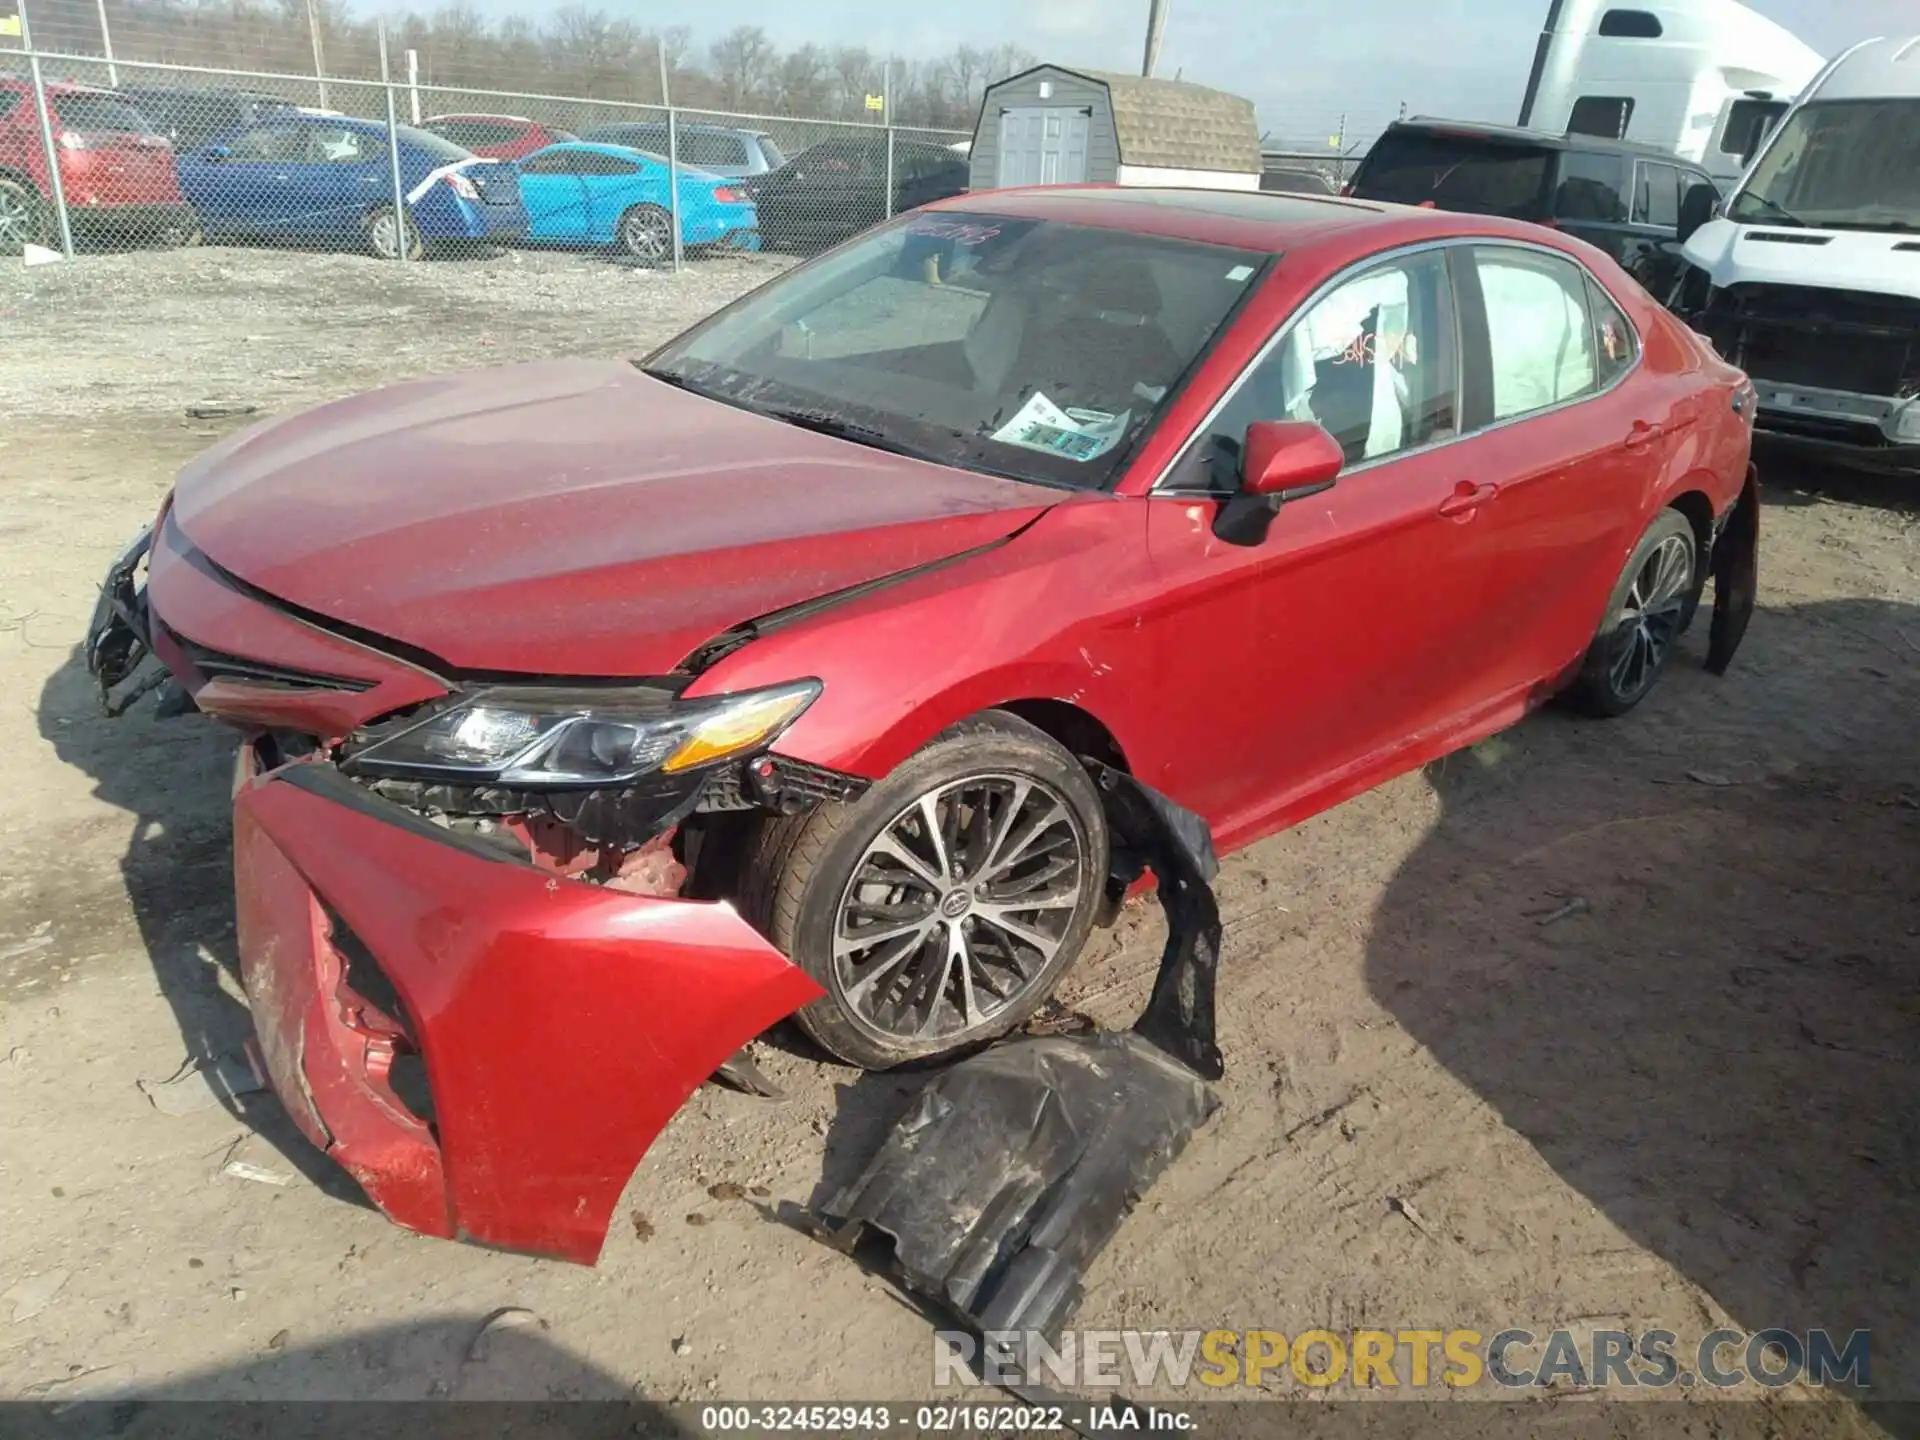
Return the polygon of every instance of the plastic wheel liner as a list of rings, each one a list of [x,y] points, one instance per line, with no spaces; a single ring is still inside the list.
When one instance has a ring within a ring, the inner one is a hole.
[[[1080,1299],[1083,1276],[1129,1212],[1219,1106],[1210,1082],[1225,1073],[1214,1035],[1214,993],[1222,926],[1210,882],[1218,869],[1206,823],[1118,770],[1090,761],[1113,831],[1115,880],[1126,884],[1151,870],[1170,932],[1150,1003],[1131,1031],[1007,1040],[948,1068],[927,1084],[858,1177],[810,1218],[820,1237],[849,1252],[871,1231],[890,1244],[892,1277],[978,1332],[1032,1331],[1054,1340]]]

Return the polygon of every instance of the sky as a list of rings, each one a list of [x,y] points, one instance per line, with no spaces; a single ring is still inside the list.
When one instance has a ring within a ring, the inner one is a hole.
[[[1264,128],[1290,140],[1335,129],[1343,112],[1353,132],[1379,128],[1406,102],[1410,112],[1511,122],[1516,116],[1548,0],[1168,0],[1169,15],[1158,73],[1216,86],[1254,99]],[[739,24],[759,24],[784,45],[858,43],[904,55],[932,57],[962,44],[1019,43],[1043,60],[1133,71],[1140,63],[1149,0],[921,0],[706,0],[684,7],[669,0],[587,0],[644,25],[690,23],[700,44]],[[1782,24],[1824,55],[1869,35],[1920,31],[1920,0],[1747,0],[1751,7]],[[479,0],[490,14],[530,13],[524,0]]]

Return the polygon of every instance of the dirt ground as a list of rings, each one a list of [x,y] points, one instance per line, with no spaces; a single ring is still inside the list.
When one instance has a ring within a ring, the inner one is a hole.
[[[1920,530],[1911,490],[1811,471],[1768,452],[1762,606],[1735,672],[1717,681],[1700,670],[1701,633],[1648,705],[1610,725],[1549,713],[1228,860],[1218,890],[1228,920],[1221,1000],[1225,1106],[1098,1261],[1078,1323],[1085,1328],[1670,1328],[1688,1342],[1716,1326],[1871,1329],[1874,1394],[1920,1400],[1920,1106],[1920,895]],[[860,1076],[779,1044],[767,1051],[784,1103],[701,1090],[638,1169],[597,1269],[485,1253],[393,1228],[295,1134],[270,1097],[170,1117],[136,1088],[249,1033],[234,969],[225,735],[200,721],[102,720],[75,652],[105,564],[154,510],[176,469],[229,424],[186,418],[203,401],[281,410],[411,375],[525,358],[640,351],[770,271],[769,261],[727,261],[678,278],[552,255],[402,267],[349,258],[207,249],[0,272],[0,991],[0,1396],[24,1396],[874,1398],[931,1394],[929,1327],[882,1283],[774,1218],[857,1167],[918,1080]],[[1163,936],[1157,913],[1141,909],[1095,940],[1063,996],[1106,1023],[1126,1023],[1142,1004]],[[1860,1434],[1873,1425],[1849,1404],[1795,1405],[1791,1389],[1701,1433]],[[483,1318],[508,1305],[532,1311],[540,1345],[469,1351]],[[275,1186],[222,1175],[235,1157],[289,1180]],[[708,1188],[729,1181],[769,1196],[715,1200]]]

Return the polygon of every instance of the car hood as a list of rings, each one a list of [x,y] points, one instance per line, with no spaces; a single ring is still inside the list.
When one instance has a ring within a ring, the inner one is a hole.
[[[401,385],[321,407],[233,435],[181,472],[171,513],[189,543],[231,576],[298,611],[408,647],[453,670],[578,677],[663,674],[720,631],[790,606],[1004,539],[1060,498],[1055,491],[896,456],[793,427],[678,390],[619,362],[565,362],[485,371]]]

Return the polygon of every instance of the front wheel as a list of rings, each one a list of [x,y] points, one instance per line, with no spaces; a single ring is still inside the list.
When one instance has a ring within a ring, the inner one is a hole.
[[[1698,543],[1690,522],[1675,510],[1665,510],[1657,517],[1635,547],[1610,598],[1605,619],[1566,698],[1579,711],[1602,719],[1622,715],[1636,706],[1654,687],[1691,615],[1699,594]]]
[[[670,260],[672,253],[672,216],[656,205],[643,204],[632,207],[620,219],[617,230],[618,243],[624,251],[647,264],[656,265]]]
[[[419,260],[425,251],[418,229],[410,215],[398,217],[391,206],[373,211],[366,219],[366,229],[369,249],[378,259],[395,260],[401,258],[403,247],[407,260]]]
[[[1084,946],[1107,882],[1109,835],[1098,794],[1083,767],[1051,737],[1012,715],[992,711],[949,729],[853,803],[831,805],[762,827],[742,884],[744,908],[757,925],[828,993],[795,1017],[819,1044],[851,1064],[877,1070],[977,1046],[1022,1024],[1051,992]]]
[[[17,180],[0,178],[0,255],[16,256],[22,254],[27,244],[45,244],[48,236],[47,210],[37,193],[29,186]]]

